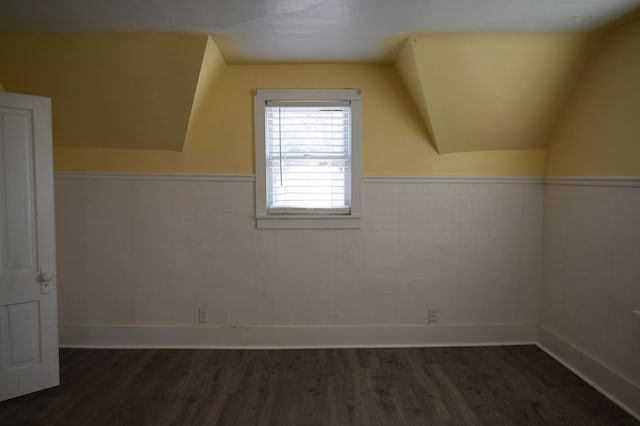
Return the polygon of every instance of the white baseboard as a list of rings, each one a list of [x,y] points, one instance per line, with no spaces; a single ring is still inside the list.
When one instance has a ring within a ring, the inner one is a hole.
[[[539,326],[537,331],[538,341],[538,346],[581,378],[637,419],[640,420],[640,387],[614,372],[581,350],[546,328]]]
[[[416,347],[439,346],[466,346],[534,344],[536,339],[536,326],[532,324],[496,325],[378,325],[356,326],[219,326],[156,326],[60,325],[60,347],[120,348],[193,348],[248,349],[313,348],[360,347]]]

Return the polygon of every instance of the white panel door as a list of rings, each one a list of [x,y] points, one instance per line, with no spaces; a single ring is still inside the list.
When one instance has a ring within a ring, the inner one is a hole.
[[[59,382],[57,312],[57,297],[56,293],[51,120],[50,100],[46,98],[6,93],[0,94],[0,401],[60,384]]]

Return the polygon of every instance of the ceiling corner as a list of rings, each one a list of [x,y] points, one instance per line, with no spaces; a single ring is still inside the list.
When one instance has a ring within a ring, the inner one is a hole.
[[[416,60],[415,47],[416,39],[410,35],[405,41],[397,55],[394,62],[395,68],[405,88],[409,94],[422,118],[428,138],[436,151],[440,152],[429,115],[426,98],[424,90],[424,81],[421,75],[421,71]]]

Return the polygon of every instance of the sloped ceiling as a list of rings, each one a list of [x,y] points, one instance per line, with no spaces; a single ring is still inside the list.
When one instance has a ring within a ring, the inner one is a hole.
[[[442,154],[456,152],[542,148],[546,145],[549,135],[565,104],[571,91],[583,68],[592,45],[592,35],[583,34],[450,34],[415,36],[409,38],[396,60],[396,66],[422,116],[436,150]]]
[[[0,74],[4,88],[8,91],[52,97],[54,144],[60,146],[73,146],[140,149],[182,150],[205,54],[215,48],[208,36],[171,34],[98,34],[4,33],[0,36]]]
[[[0,33],[0,79],[6,90],[52,97],[56,146],[143,149],[182,151],[192,125],[201,119],[200,106],[227,63],[210,36],[167,34],[110,34]],[[442,34],[416,35],[408,38],[396,59],[395,66],[425,124],[425,138],[440,154],[489,150],[534,149],[544,147],[573,87],[579,76],[592,45],[592,36],[587,33],[553,34],[495,34]]]

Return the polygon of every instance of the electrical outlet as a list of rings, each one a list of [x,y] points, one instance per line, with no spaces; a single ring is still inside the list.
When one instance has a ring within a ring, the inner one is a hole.
[[[427,320],[428,324],[438,323],[438,312],[436,308],[434,307],[427,307]]]
[[[198,319],[199,323],[206,323],[208,322],[208,318],[207,311],[201,308],[199,308],[198,311]]]

